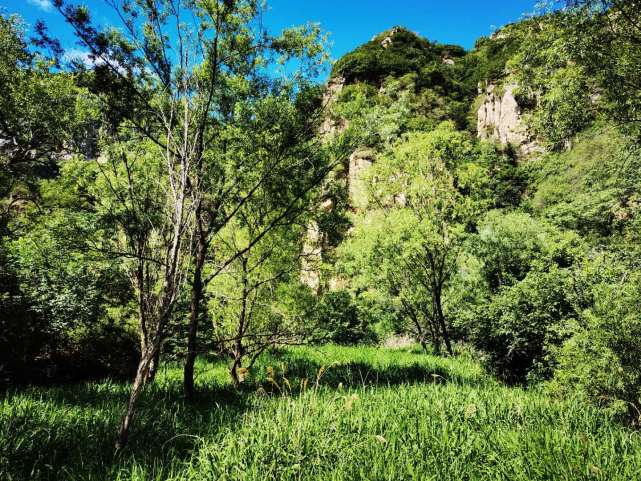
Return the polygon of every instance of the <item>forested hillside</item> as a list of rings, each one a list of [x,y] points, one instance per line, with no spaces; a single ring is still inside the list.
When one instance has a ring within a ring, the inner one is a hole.
[[[623,101],[611,76],[621,83],[639,54],[627,32],[610,32],[599,24],[600,14],[552,12],[502,28],[490,37],[480,39],[472,51],[430,42],[400,27],[383,33],[334,64],[330,105],[332,126],[325,135],[348,134],[359,145],[327,191],[332,200],[332,216],[344,221],[328,223],[323,213],[317,237],[321,299],[326,303],[350,305],[364,339],[407,333],[430,349],[452,353],[454,343],[472,344],[481,352],[488,369],[510,384],[556,379],[559,385],[585,390],[596,403],[637,416],[639,388],[635,356],[640,325],[633,306],[638,300],[639,147],[637,125],[621,103],[635,103],[635,96]],[[593,41],[610,42],[607,57],[602,45],[588,44],[591,34]],[[595,67],[595,59],[604,62],[601,73]]]
[[[641,415],[641,117],[641,5],[636,1],[568,0],[479,39],[471,50],[425,38],[401,26],[392,27],[330,65],[327,36],[316,23],[272,33],[262,25],[263,2],[251,0],[112,2],[121,24],[102,29],[86,7],[58,0],[53,5],[88,53],[86,59],[70,57],[43,22],[29,29],[17,15],[0,14],[0,432],[0,479],[48,479],[206,479],[293,479],[328,479],[336,462],[336,479],[633,479],[638,473]],[[403,466],[387,463],[394,456],[359,447],[357,432],[373,438],[376,449],[408,446],[409,431],[426,436],[424,465],[403,450]],[[479,436],[464,454],[446,434],[490,430],[495,415],[501,424],[494,448]],[[388,401],[403,411],[404,428],[385,434],[393,413],[382,406]],[[90,443],[96,438],[83,478],[83,453],[69,446],[76,435]],[[269,423],[272,414],[299,444],[295,454]],[[370,460],[372,476],[343,461],[348,451]],[[453,403],[463,411],[436,410],[460,391],[477,400]],[[307,405],[335,438],[305,423]],[[548,450],[538,415],[563,452]],[[529,438],[541,464],[533,467],[526,457]],[[330,413],[337,398],[347,417],[335,420]],[[496,460],[514,455],[502,478]],[[411,424],[406,411],[412,403],[423,406]],[[371,419],[359,405],[359,396],[373,405]],[[168,442],[173,460],[164,467],[160,461]],[[325,442],[326,456],[303,431]],[[134,444],[121,473],[116,462]],[[457,417],[426,421],[426,412]],[[55,413],[73,404],[69,420]],[[280,446],[280,455],[264,451],[270,443]],[[201,440],[175,443],[183,435]],[[623,450],[620,468],[612,461]]]

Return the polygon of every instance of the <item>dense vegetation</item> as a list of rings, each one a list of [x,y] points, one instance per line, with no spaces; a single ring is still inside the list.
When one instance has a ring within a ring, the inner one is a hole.
[[[0,447],[0,478],[13,479],[634,479],[640,476],[641,372],[641,272],[640,268],[641,138],[638,119],[641,22],[637,2],[575,1],[506,27],[479,41],[472,51],[428,41],[401,27],[381,33],[334,64],[331,101],[316,81],[326,65],[325,37],[316,25],[293,28],[274,36],[263,29],[261,0],[183,2],[192,20],[172,2],[114,2],[124,24],[104,31],[93,24],[89,10],[61,0],[54,3],[88,53],[88,61],[70,59],[41,22],[29,34],[18,16],[0,16]],[[512,92],[531,148],[477,136],[476,115],[481,104]]]

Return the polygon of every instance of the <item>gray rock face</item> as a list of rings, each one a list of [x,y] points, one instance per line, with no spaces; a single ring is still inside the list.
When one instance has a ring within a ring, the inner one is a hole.
[[[479,89],[481,94],[485,97],[477,113],[477,126],[478,136],[483,139],[498,141],[503,145],[513,145],[521,155],[526,155],[541,149],[529,134],[522,118],[522,113],[514,95],[517,85],[509,84],[499,90],[496,85],[490,84],[484,89]]]
[[[308,226],[302,251],[302,256],[300,278],[301,283],[309,287],[316,294],[320,294],[321,280],[319,265],[322,261],[323,243],[323,235],[318,225],[315,221],[311,221]]]
[[[316,222],[312,220],[307,226],[302,252],[300,281],[318,295],[321,290],[321,277],[320,268],[323,258],[325,236]],[[331,115],[332,106],[337,100],[345,85],[345,79],[340,77],[329,79],[323,98],[323,106],[325,110],[324,119],[319,130],[320,138],[327,141],[345,131],[347,127],[347,121],[342,119],[336,120]],[[334,207],[331,199],[325,199],[317,208],[331,211]]]
[[[340,77],[330,79],[323,97],[323,105],[326,111],[324,120],[320,127],[320,134],[323,139],[344,132],[348,125],[346,120],[342,120],[337,121],[331,117],[331,106],[336,102],[345,85],[345,78]]]
[[[366,209],[368,205],[367,186],[364,177],[364,175],[374,162],[374,156],[373,152],[366,150],[357,150],[350,156],[349,163],[348,185],[349,203],[354,209],[361,210]]]

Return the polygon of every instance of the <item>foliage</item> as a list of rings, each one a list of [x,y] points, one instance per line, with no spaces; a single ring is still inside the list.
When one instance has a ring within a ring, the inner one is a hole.
[[[605,124],[595,127],[579,135],[570,151],[559,154],[546,154],[525,167],[532,172],[531,187],[533,191],[528,202],[531,208],[559,226],[575,230],[587,237],[595,240],[624,235],[634,229],[635,222],[638,217],[637,199],[639,195],[638,178],[640,156],[638,151],[614,126]]]
[[[408,130],[428,130],[444,120],[453,120],[461,127],[466,126],[469,104],[478,86],[469,79],[471,68],[466,59],[464,50],[458,46],[434,44],[402,28],[398,27],[380,35],[339,60],[332,71],[332,77],[341,77],[346,85],[334,114],[351,121],[370,118],[369,124],[373,125],[379,115],[397,114],[391,129],[401,132]],[[374,146],[370,137],[363,145]],[[369,108],[371,112],[365,113],[362,108]],[[382,44],[389,37],[389,43]]]
[[[17,206],[34,200],[34,181],[41,177],[50,177],[56,173],[55,161],[62,155],[79,147],[72,142],[84,125],[76,111],[76,101],[84,93],[77,88],[73,76],[66,73],[55,73],[51,71],[52,64],[45,58],[29,50],[25,38],[24,26],[18,18],[0,15],[0,207],[0,222],[5,223],[7,212]]]
[[[131,300],[132,294],[121,264],[112,259],[102,257],[90,249],[100,238],[101,224],[87,201],[100,193],[94,188],[95,172],[88,163],[71,159],[62,164],[58,178],[40,182],[39,208],[25,209],[22,216],[11,223],[15,238],[7,243],[7,262],[11,269],[14,283],[7,297],[7,315],[1,322],[8,360],[4,360],[6,374],[24,381],[63,378],[94,377],[100,375],[122,376],[131,374],[131,362],[138,350],[129,321],[132,314]]]
[[[640,137],[638,108],[641,104],[640,87],[638,72],[641,68],[641,30],[639,5],[637,1],[605,0],[572,0],[567,2],[569,11],[562,31],[572,60],[584,70],[586,77],[593,79],[599,94],[603,97],[599,104],[599,110],[608,116],[623,124],[625,130],[638,141]]]
[[[265,350],[283,345],[302,343],[313,335],[312,323],[305,323],[303,313],[290,309],[292,304],[304,311],[304,307],[299,301],[299,260],[300,240],[304,234],[300,228],[274,229],[263,240],[244,252],[246,244],[257,235],[255,230],[264,228],[263,223],[265,219],[243,215],[240,222],[229,224],[221,234],[221,247],[218,254],[223,258],[236,258],[229,266],[209,284],[207,293],[209,300],[206,313],[211,320],[211,336],[217,353],[230,358],[232,363],[230,372],[235,383],[240,384],[243,380],[242,373],[248,371]]]
[[[638,425],[641,421],[641,371],[638,360],[641,353],[641,322],[638,311],[638,306],[641,299],[639,272],[635,269],[630,275],[630,266],[620,262],[607,255],[601,255],[586,265],[581,273],[581,281],[591,301],[574,326],[572,339],[565,343],[561,351],[555,381],[556,389],[566,394],[571,390],[583,393],[595,404],[606,408],[611,412]]]
[[[423,344],[431,342],[437,351],[443,341],[451,353],[451,348],[445,312],[443,295],[454,270],[457,253],[469,208],[456,188],[453,173],[473,150],[466,134],[456,131],[451,123],[444,123],[431,132],[411,134],[396,143],[385,156],[376,162],[369,173],[372,204],[378,207],[378,212],[367,214],[358,219],[355,231],[343,251],[346,272],[352,277],[362,277],[356,284],[366,286],[364,290],[375,290],[370,286],[376,286],[392,299],[402,317],[406,318],[408,327]]]
[[[551,377],[555,364],[555,351],[569,336],[569,326],[577,315],[569,298],[571,285],[567,271],[553,267],[548,272],[533,271],[527,274],[523,280],[510,287],[502,288],[479,314],[479,318],[474,337],[477,347],[487,354],[487,364],[498,377],[510,383],[547,379]]]
[[[525,120],[532,133],[551,147],[559,149],[567,146],[574,136],[588,126],[595,118],[594,104],[595,86],[587,72],[571,58],[571,40],[564,36],[564,25],[567,20],[566,14],[552,13],[523,23],[515,30],[518,47],[507,63],[509,69],[513,74],[512,79],[518,86],[517,101],[526,108]]]
[[[332,76],[343,76],[349,84],[358,81],[377,83],[387,76],[399,77],[412,72],[418,72],[425,67],[431,64],[442,63],[442,55],[446,53],[454,57],[460,57],[465,52],[459,47],[433,44],[413,33],[401,27],[396,27],[391,30],[379,34],[370,41],[344,56],[334,65]],[[392,42],[386,43],[388,37]]]
[[[468,69],[471,83],[472,81],[474,86],[484,82],[490,83],[502,80],[505,76],[508,70],[507,66],[508,62],[515,54],[518,50],[520,45],[519,32],[527,22],[507,25],[496,32],[490,37],[482,37],[476,41],[473,51],[467,56],[465,60],[469,65]]]
[[[483,262],[482,272],[490,292],[496,292],[505,286],[510,286],[524,279],[528,272],[532,270],[546,271],[553,266],[564,268],[570,267],[582,257],[583,247],[580,237],[571,231],[561,231],[546,221],[536,219],[524,213],[495,210],[488,213],[480,223],[478,236],[473,248],[475,253]]]
[[[545,222],[534,219],[526,214],[491,211],[480,226],[473,252],[483,261],[480,267],[482,283],[478,288],[486,290],[485,301],[481,302],[472,331],[472,338],[476,346],[486,354],[488,366],[502,379],[512,383],[551,377],[554,365],[554,352],[568,336],[570,323],[577,317],[576,307],[572,300],[572,278],[570,267],[581,261],[583,251],[582,244],[577,234],[560,231]]]
[[[341,345],[354,345],[372,342],[375,338],[374,332],[360,311],[349,292],[343,290],[324,293],[319,300],[314,310],[313,322],[318,326],[318,335],[327,341]]]

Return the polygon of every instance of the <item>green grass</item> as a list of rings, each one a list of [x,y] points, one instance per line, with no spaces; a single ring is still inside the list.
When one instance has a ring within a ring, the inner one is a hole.
[[[203,361],[198,364],[200,397],[194,406],[182,402],[180,368],[166,368],[145,395],[128,452],[113,456],[112,440],[127,394],[127,385],[109,382],[50,388],[33,388],[8,392],[0,400],[0,480],[37,479],[288,480],[627,480],[641,479],[641,436],[618,425],[577,399],[558,400],[541,391],[504,387],[486,376],[471,357],[444,359],[413,352],[329,346],[316,350],[307,347],[265,357],[241,393],[231,390],[223,364]],[[267,374],[270,365],[275,375]]]

